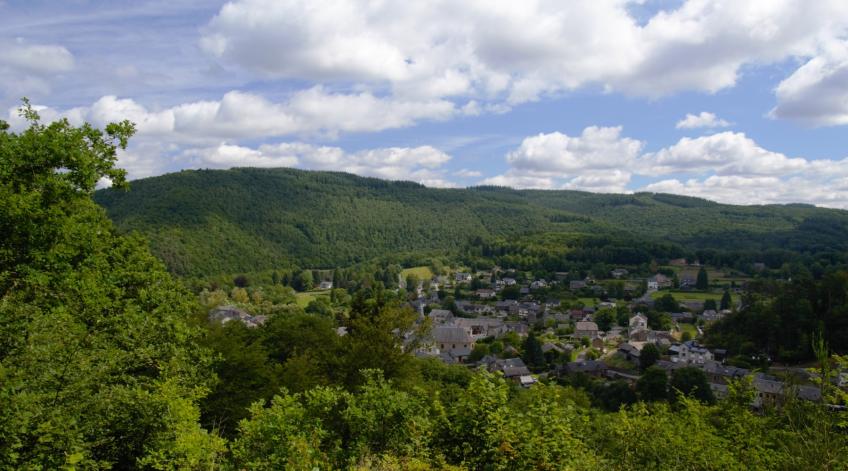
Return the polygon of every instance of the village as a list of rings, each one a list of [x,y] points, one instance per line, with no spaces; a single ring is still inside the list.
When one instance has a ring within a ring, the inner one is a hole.
[[[743,367],[728,358],[725,349],[708,349],[698,341],[705,327],[741,308],[741,295],[745,286],[726,286],[720,303],[706,295],[703,299],[678,302],[672,294],[696,289],[696,276],[675,279],[658,273],[646,279],[632,279],[625,268],[611,270],[608,279],[618,281],[619,293],[609,293],[608,284],[591,277],[575,280],[562,273],[552,280],[519,278],[514,273],[497,269],[472,273],[459,271],[447,276],[435,276],[417,285],[417,298],[409,303],[418,313],[420,322],[430,322],[429,337],[418,340],[414,353],[420,357],[435,357],[444,362],[497,372],[520,387],[529,388],[540,381],[567,381],[625,382],[633,388],[649,367],[663,370],[669,377],[678,369],[693,368],[702,371],[713,397],[719,399],[728,395],[728,383],[745,377],[753,389],[752,408],[778,405],[789,397],[813,401],[821,401],[820,388],[812,384],[810,375],[804,368],[782,368],[769,375],[756,367]],[[437,294],[451,291],[456,295],[446,301]],[[550,295],[563,292],[572,294],[564,299]],[[844,387],[847,378],[842,374],[839,385]],[[625,295],[616,300],[613,294]]]

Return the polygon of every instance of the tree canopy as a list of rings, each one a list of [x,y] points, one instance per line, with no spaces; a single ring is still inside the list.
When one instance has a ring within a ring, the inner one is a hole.
[[[0,125],[0,249],[0,468],[56,469],[64,466],[132,468],[140,465],[197,467],[215,462],[224,442],[199,427],[197,402],[212,383],[209,353],[197,344],[199,332],[187,322],[194,307],[193,297],[170,278],[161,262],[152,256],[141,238],[118,236],[103,210],[90,199],[98,182],[107,178],[117,187],[125,186],[125,172],[114,168],[118,148],[124,148],[134,129],[129,122],[108,125],[104,132],[88,125],[73,127],[64,119],[48,125],[40,124],[38,114],[25,102],[22,112],[30,127],[18,134]]]

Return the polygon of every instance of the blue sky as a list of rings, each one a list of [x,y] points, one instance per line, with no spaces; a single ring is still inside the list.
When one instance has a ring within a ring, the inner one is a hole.
[[[471,0],[463,2],[236,0],[230,2],[0,1],[0,109],[17,130],[24,126],[14,111],[23,95],[31,98],[46,120],[61,118],[100,125],[125,118],[137,123],[139,133],[119,161],[133,179],[189,168],[227,168],[235,166],[291,166],[418,181],[430,186],[504,185],[523,188],[564,188],[603,192],[653,191],[686,194],[729,203],[747,204],[800,202],[848,209],[848,1],[597,0],[592,2]]]

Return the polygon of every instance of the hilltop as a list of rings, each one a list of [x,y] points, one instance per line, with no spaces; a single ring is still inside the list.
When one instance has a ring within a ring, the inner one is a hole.
[[[196,276],[259,270],[292,265],[316,267],[346,266],[392,253],[440,251],[449,252],[461,248],[472,238],[509,238],[523,235],[557,233],[595,236],[600,234],[677,244],[688,250],[709,249],[758,251],[787,250],[807,254],[844,251],[848,246],[848,212],[805,205],[734,206],[696,198],[664,194],[640,193],[629,195],[552,190],[519,190],[497,187],[477,187],[465,189],[437,189],[410,182],[366,178],[344,173],[280,169],[238,168],[229,170],[191,170],[132,181],[130,191],[108,189],[97,191],[95,198],[121,231],[138,231],[149,239],[154,253],[177,275]]]

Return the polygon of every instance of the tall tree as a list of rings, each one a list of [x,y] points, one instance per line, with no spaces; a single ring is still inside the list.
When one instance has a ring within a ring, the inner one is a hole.
[[[600,331],[608,331],[616,320],[614,312],[610,309],[603,309],[596,313],[594,320],[597,324]]]
[[[655,344],[651,343],[645,344],[640,353],[640,367],[642,370],[646,370],[655,364],[660,357],[660,350]]]
[[[709,282],[708,273],[703,265],[699,270],[697,275],[696,284],[696,288],[700,290],[705,290],[709,289]]]
[[[703,370],[695,367],[685,367],[673,371],[671,376],[670,385],[673,392],[673,397],[679,397],[679,395],[692,396],[704,402],[711,403],[715,400],[712,390],[709,385],[706,375]]]
[[[98,181],[107,177],[117,187],[125,187],[125,172],[114,168],[118,148],[124,148],[135,128],[128,122],[107,125],[104,132],[87,124],[75,128],[66,120],[42,125],[36,112],[25,102],[22,112],[30,126],[20,134],[9,132],[7,123],[0,122],[0,256],[0,469],[119,468],[158,467],[193,468],[212,466],[223,443],[200,428],[197,403],[210,383],[208,352],[197,344],[198,333],[186,320],[196,306],[192,296],[175,283],[139,238],[118,236],[103,210],[90,199]]]
[[[303,270],[296,275],[293,282],[293,286],[296,290],[304,292],[311,290],[314,286],[314,280],[313,275],[311,270]]]
[[[545,359],[541,344],[534,332],[531,332],[525,340],[523,344],[523,356],[522,358],[529,367],[537,369],[545,367]]]
[[[656,366],[653,366],[646,369],[640,378],[636,381],[636,391],[640,400],[647,402],[661,401],[668,399],[668,377],[666,371]]]
[[[720,308],[721,310],[725,310],[730,309],[732,301],[731,295],[729,291],[730,290],[725,289],[720,302]]]
[[[680,306],[678,302],[671,293],[667,293],[655,301],[655,306],[658,311],[665,312],[677,312],[680,310]]]

